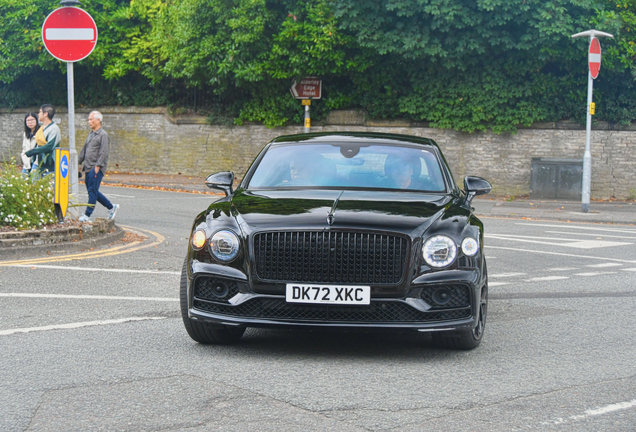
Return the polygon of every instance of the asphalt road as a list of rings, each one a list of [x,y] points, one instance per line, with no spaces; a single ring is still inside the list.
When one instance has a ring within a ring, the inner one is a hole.
[[[240,343],[232,346],[205,346],[194,343],[184,330],[178,310],[178,284],[192,218],[209,204],[211,196],[106,187],[102,191],[121,207],[116,222],[148,237],[143,243],[118,244],[111,248],[0,264],[0,431],[155,431],[237,430],[242,431],[521,431],[634,431],[636,427],[636,354],[634,313],[636,302],[636,228],[610,225],[484,218],[490,280],[489,320],[481,347],[471,352],[435,349],[424,334],[356,333],[248,330]]]

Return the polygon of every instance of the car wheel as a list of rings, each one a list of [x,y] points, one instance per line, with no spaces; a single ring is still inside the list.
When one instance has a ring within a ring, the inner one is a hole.
[[[480,304],[478,310],[478,315],[477,324],[473,329],[464,331],[433,333],[433,341],[436,346],[447,348],[465,350],[472,350],[479,346],[484,333],[486,322],[488,306],[488,278],[486,266],[484,262],[484,272],[486,275],[484,286],[482,288],[480,298]]]
[[[187,258],[182,269],[180,285],[180,303],[183,322],[187,332],[191,338],[197,342],[204,344],[229,344],[238,341],[242,336],[247,328],[243,327],[219,327],[200,322],[195,321],[189,318],[188,313],[187,288]]]

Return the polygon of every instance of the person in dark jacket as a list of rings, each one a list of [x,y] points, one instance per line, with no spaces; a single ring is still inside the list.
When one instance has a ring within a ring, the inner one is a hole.
[[[99,190],[100,185],[106,169],[109,155],[109,138],[107,134],[101,126],[103,116],[99,111],[94,111],[89,114],[88,121],[91,130],[79,155],[78,163],[83,165],[83,171],[85,174],[85,183],[88,193],[88,205],[84,214],[78,219],[82,222],[89,221],[97,201],[109,210],[108,215],[109,220],[114,218],[119,208],[119,204],[112,204]]]

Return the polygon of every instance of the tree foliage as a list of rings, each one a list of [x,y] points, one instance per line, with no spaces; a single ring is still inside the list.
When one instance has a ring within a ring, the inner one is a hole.
[[[585,117],[586,42],[572,39],[570,35],[593,27],[615,34],[615,40],[603,40],[603,70],[595,85],[598,119],[627,124],[636,117],[634,78],[636,0],[315,0],[310,2],[294,0],[96,0],[83,7],[96,19],[100,37],[95,52],[77,65],[76,76],[85,78],[87,85],[76,85],[76,102],[82,104],[185,105],[184,94],[194,94],[198,110],[205,109],[213,119],[234,119],[235,123],[259,121],[271,126],[302,122],[302,106],[288,94],[291,79],[314,75],[323,78],[323,99],[312,106],[312,118],[319,119],[333,109],[362,108],[373,118],[405,118],[463,131],[492,129],[499,132],[540,121],[551,121],[569,118],[581,120]],[[65,68],[45,51],[40,38],[41,22],[56,6],[55,2],[4,0],[0,5],[0,95],[4,106],[63,99],[64,95],[45,83],[56,82],[55,89],[63,89]]]

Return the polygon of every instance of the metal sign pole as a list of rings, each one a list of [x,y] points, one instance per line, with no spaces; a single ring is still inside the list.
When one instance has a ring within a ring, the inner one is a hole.
[[[588,93],[587,102],[586,125],[586,135],[585,150],[583,162],[582,197],[582,212],[589,213],[590,206],[591,184],[591,153],[590,149],[591,133],[592,111],[591,113],[593,90],[593,82],[594,76],[588,67]],[[596,37],[607,37],[614,38],[611,34],[593,29],[572,35],[572,38],[589,37],[589,47],[592,43],[592,40]],[[590,55],[591,51],[588,48],[588,65],[591,61]],[[598,63],[600,69],[600,52],[599,50]],[[595,75],[598,75],[598,69],[595,69]]]
[[[309,105],[305,105],[305,116],[304,131],[305,133],[309,133],[310,131],[311,120],[310,119],[310,107]]]
[[[593,78],[591,72],[588,71],[588,88],[587,103],[586,126],[586,132],[585,151],[583,161],[583,169],[582,202],[582,212],[589,213],[590,205],[591,179],[591,153],[590,149],[591,135],[591,125],[592,121],[591,106],[593,99]]]
[[[75,128],[74,93],[74,85],[73,62],[67,62],[67,74],[68,102],[69,146],[70,156],[70,173],[71,193],[77,196],[79,188],[78,187],[78,155],[75,146]]]

